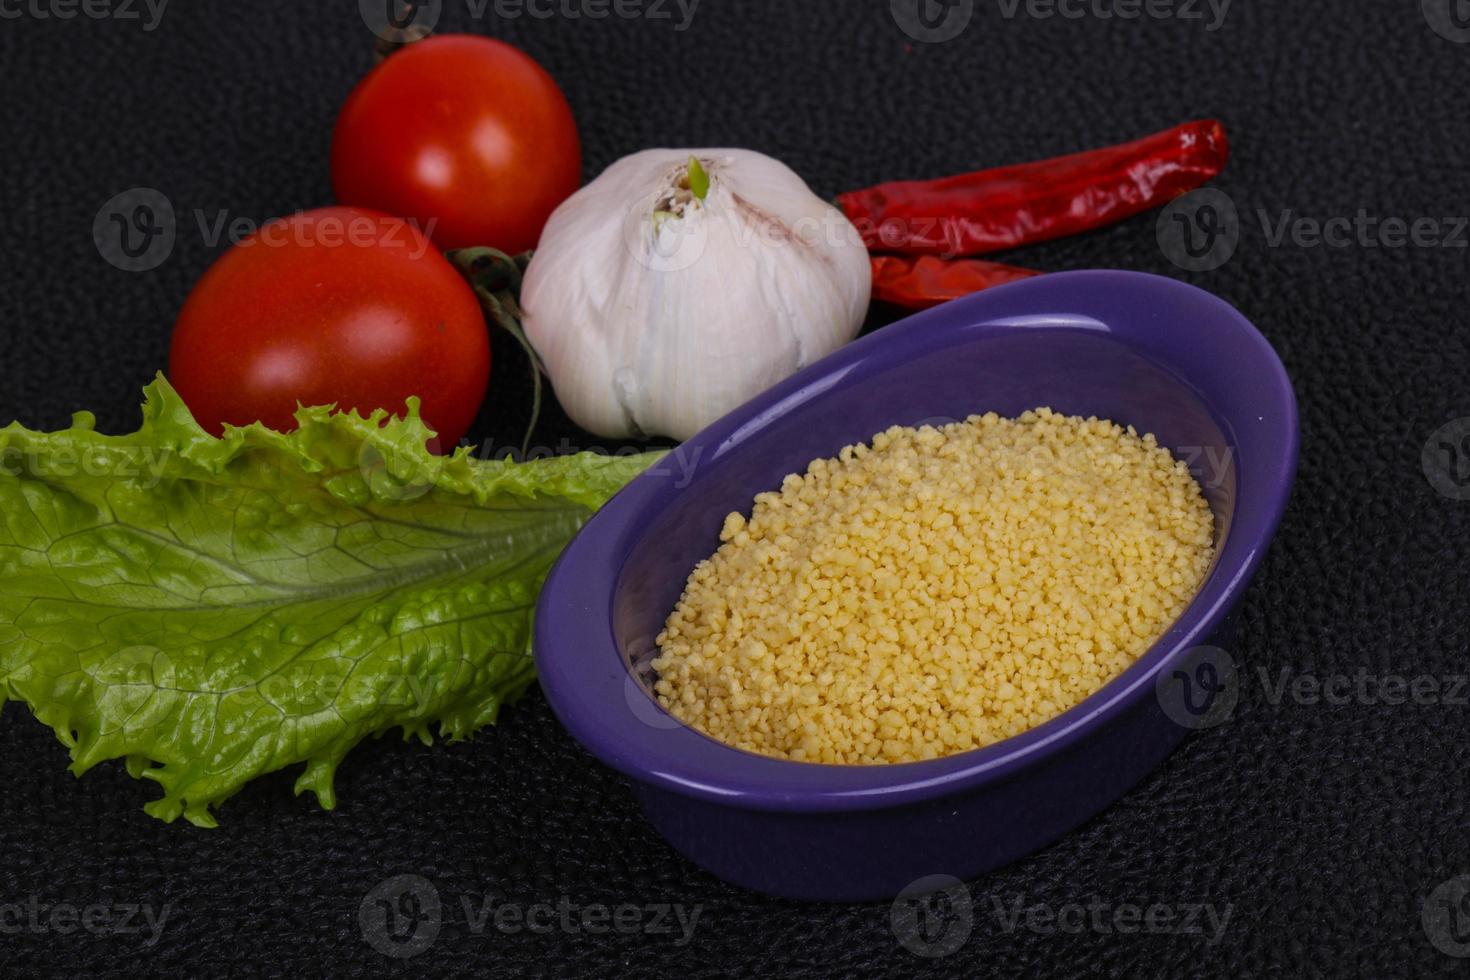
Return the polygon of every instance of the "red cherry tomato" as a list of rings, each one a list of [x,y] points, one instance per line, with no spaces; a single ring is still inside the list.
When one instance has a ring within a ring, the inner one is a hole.
[[[438,432],[440,445],[452,449],[472,423],[487,389],[491,344],[474,292],[432,243],[402,219],[358,208],[324,208],[269,222],[224,254],[197,283],[178,317],[172,339],[169,373],[172,384],[205,429],[219,435],[223,424],[244,425],[258,420],[279,431],[292,430],[297,402],[307,406],[331,404],[365,413],[380,407],[402,416],[408,396],[420,397],[423,420]]]
[[[331,168],[335,193],[340,203],[368,207],[413,219],[443,250],[486,245],[513,254],[533,248],[550,213],[580,186],[581,146],[570,107],[552,77],[524,52],[497,40],[467,35],[441,35],[414,43],[393,53],[358,84],[342,108],[334,133]]]

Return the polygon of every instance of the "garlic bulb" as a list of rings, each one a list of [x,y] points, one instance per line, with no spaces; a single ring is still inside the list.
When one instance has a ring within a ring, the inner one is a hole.
[[[683,440],[763,390],[850,341],[862,326],[870,299],[870,258],[858,232],[839,210],[814,195],[799,176],[779,161],[752,151],[736,149],[654,149],[621,159],[565,202],[550,217],[524,279],[521,295],[524,330],[546,366],[561,405],[579,425],[605,438],[660,434]]]

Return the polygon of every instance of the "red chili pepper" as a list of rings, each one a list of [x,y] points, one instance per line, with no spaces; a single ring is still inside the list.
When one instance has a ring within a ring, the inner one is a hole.
[[[872,257],[873,299],[914,310],[922,310],[977,291],[1042,274],[1033,270],[977,259],[944,260],[933,256],[907,257],[877,255]]]
[[[1222,170],[1228,157],[1228,140],[1221,122],[1202,119],[1122,145],[1060,157],[927,181],[892,182],[841,195],[837,201],[873,251],[953,256],[985,253],[1092,230],[1163,204],[1204,184]]]

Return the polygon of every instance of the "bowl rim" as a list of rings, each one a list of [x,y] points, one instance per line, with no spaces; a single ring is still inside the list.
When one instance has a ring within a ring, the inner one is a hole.
[[[1206,640],[1239,601],[1277,529],[1293,485],[1299,453],[1299,419],[1294,391],[1281,359],[1260,331],[1226,301],[1194,286],[1167,277],[1121,270],[1091,270],[1050,274],[987,290],[888,325],[842,348],[753,399],[688,440],[682,448],[715,456],[737,444],[746,428],[820,395],[820,378],[838,375],[887,348],[913,348],[918,330],[1013,334],[1018,327],[1066,324],[1065,293],[1132,293],[1137,301],[1172,293],[1209,311],[1217,329],[1235,330],[1251,354],[1268,404],[1261,417],[1285,448],[1280,458],[1241,476],[1238,492],[1260,494],[1254,527],[1234,525],[1230,534],[1250,534],[1245,558],[1229,569],[1219,560],[1175,624],[1130,666],[1083,701],[1033,729],[977,749],[925,761],[877,765],[835,765],[778,759],[726,745],[678,721],[657,705],[629,671],[612,629],[612,598],[627,556],[628,525],[643,523],[661,477],[648,472],[635,479],[593,517],[562,554],[546,580],[534,621],[534,654],[543,691],[555,714],[576,740],[607,765],[644,784],[712,802],[748,809],[807,813],[874,809],[922,801],[996,782],[1078,744],[1152,695],[1157,676]],[[1159,362],[1110,328],[1111,336],[1155,364]],[[662,718],[657,726],[639,717],[645,710]],[[1188,386],[1178,372],[1160,365]],[[630,695],[645,702],[634,709]],[[1015,310],[1034,305],[1030,315]]]

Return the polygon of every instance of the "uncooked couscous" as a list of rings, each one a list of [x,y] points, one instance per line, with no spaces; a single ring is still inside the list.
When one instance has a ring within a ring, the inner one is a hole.
[[[726,517],[718,550],[694,569],[657,642],[655,693],[662,705],[682,721],[731,746],[792,760],[836,764],[875,764],[923,760],[984,746],[1032,728],[1077,704],[1125,669],[1168,629],[1194,596],[1213,558],[1213,515],[1189,470],[1153,439],[1105,420],[1064,416],[1042,408],[1009,420],[990,413],[940,427],[894,428],[785,478],[779,490],[757,495],[749,520],[735,512]]]

